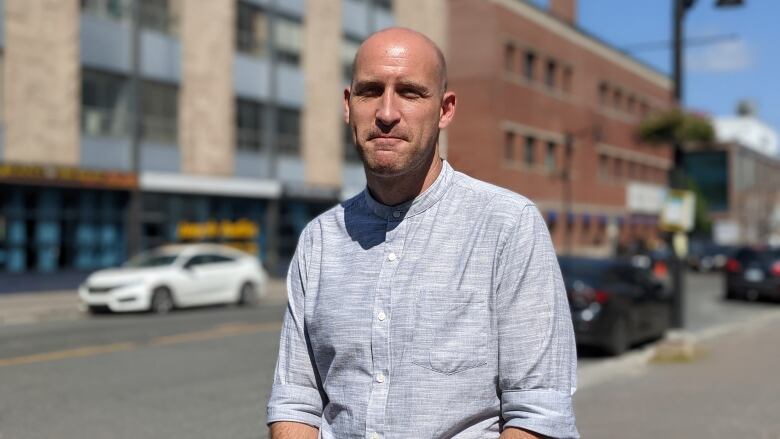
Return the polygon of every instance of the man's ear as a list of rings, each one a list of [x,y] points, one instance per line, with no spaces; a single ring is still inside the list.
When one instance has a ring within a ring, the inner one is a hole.
[[[343,99],[344,107],[344,119],[347,124],[349,124],[350,120],[349,108],[350,88],[348,87],[346,88],[345,88],[343,93],[344,97]]]
[[[455,93],[451,91],[447,91],[444,95],[441,106],[440,111],[440,120],[438,125],[439,129],[443,129],[447,127],[452,121],[455,115],[456,106],[457,102],[457,98]]]

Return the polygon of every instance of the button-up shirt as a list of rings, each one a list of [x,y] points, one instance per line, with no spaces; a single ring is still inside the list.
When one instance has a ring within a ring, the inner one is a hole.
[[[289,303],[282,329],[279,356],[266,421],[296,421],[318,427],[322,438],[498,438],[504,427],[518,427],[556,438],[578,438],[572,406],[576,375],[576,353],[569,309],[558,264],[546,225],[536,206],[525,197],[458,173],[445,161],[438,178],[423,194],[400,206],[386,206],[375,200],[367,190],[317,217],[304,229],[290,267],[287,282]]]

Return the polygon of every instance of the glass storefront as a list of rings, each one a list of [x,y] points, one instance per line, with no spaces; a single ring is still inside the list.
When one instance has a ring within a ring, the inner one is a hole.
[[[0,188],[0,272],[18,273],[32,271],[46,273],[66,269],[86,270],[119,264],[123,259],[125,252],[125,231],[123,214],[127,201],[127,192],[121,191],[42,187],[2,184]]]
[[[130,193],[126,190],[118,190],[54,187],[2,183],[0,187],[0,273],[49,273],[63,271],[87,271],[121,264],[127,259],[126,220]],[[142,235],[139,247],[143,249],[174,243],[214,242],[236,247],[266,261],[267,247],[266,219],[269,201],[255,198],[145,192],[142,197]],[[334,205],[335,201],[321,201],[287,199],[280,201],[278,239],[278,266],[271,269],[276,274],[283,274],[295,250],[299,235],[310,220]]]

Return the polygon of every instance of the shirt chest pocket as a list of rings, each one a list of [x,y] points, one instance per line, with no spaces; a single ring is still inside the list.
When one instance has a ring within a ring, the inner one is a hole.
[[[411,363],[442,374],[451,375],[487,364],[489,316],[486,301],[473,295],[459,293],[451,294],[439,292],[422,292],[418,302],[412,347]]]

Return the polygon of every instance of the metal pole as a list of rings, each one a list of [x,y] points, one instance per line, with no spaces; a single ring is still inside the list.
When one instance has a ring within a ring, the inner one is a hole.
[[[268,5],[267,16],[269,33],[266,42],[266,51],[268,58],[269,83],[268,98],[263,113],[263,142],[265,146],[268,166],[267,170],[268,178],[275,180],[278,176],[278,95],[277,88],[278,64],[278,59],[276,39],[276,0],[271,0]],[[276,274],[278,270],[279,256],[279,242],[280,198],[268,200],[266,212],[266,225],[265,229],[266,237],[266,265],[272,274]]]
[[[142,195],[140,187],[140,147],[142,130],[140,104],[140,59],[141,49],[140,45],[139,0],[129,2],[131,10],[131,65],[129,81],[129,109],[130,121],[129,125],[131,144],[131,161],[131,172],[137,177],[137,184],[130,192],[130,196],[127,223],[127,242],[128,256],[133,256],[141,250],[141,221]]]
[[[683,73],[684,66],[683,62],[683,25],[686,9],[691,6],[693,2],[689,0],[674,0],[673,13],[673,77],[674,97],[678,106],[682,107],[683,99],[683,84],[684,80]],[[675,328],[683,328],[685,323],[684,315],[685,311],[685,294],[683,278],[683,266],[681,258],[677,255],[674,245],[674,234],[670,232],[668,243],[671,250],[670,271],[671,275],[672,301],[671,326]],[[669,188],[680,188],[684,185],[682,169],[682,146],[675,142],[673,146],[673,168],[669,175]]]

